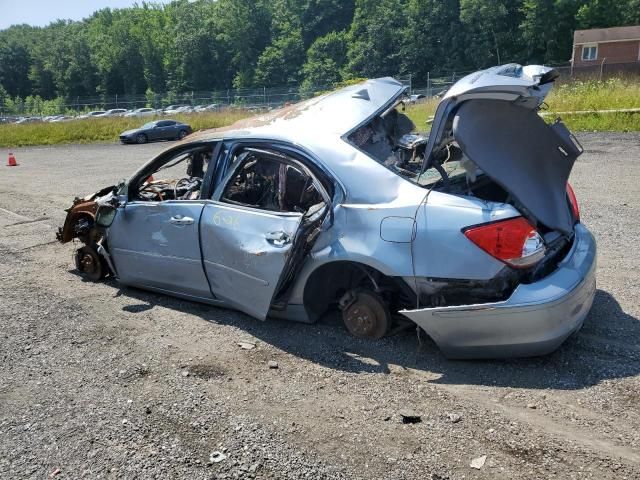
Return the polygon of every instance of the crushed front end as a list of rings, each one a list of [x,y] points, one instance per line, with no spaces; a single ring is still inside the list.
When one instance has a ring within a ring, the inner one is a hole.
[[[109,186],[83,198],[76,197],[71,207],[66,210],[67,214],[63,226],[58,228],[56,235],[57,240],[62,243],[67,243],[77,238],[84,245],[76,250],[75,257],[75,263],[78,270],[87,278],[94,281],[100,280],[110,273],[115,273],[106,250],[102,243],[104,238],[104,229],[95,221],[100,205],[113,197],[114,186]]]

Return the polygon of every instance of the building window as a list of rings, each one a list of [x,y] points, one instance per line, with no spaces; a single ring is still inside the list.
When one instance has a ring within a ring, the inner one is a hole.
[[[587,61],[596,60],[597,56],[597,44],[593,44],[595,45],[584,45],[582,49],[582,59],[583,61]]]

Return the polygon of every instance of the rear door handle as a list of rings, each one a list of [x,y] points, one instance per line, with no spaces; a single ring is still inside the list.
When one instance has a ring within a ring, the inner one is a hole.
[[[177,225],[190,225],[194,223],[194,219],[190,217],[185,217],[181,215],[176,215],[170,218],[170,223]]]
[[[271,232],[266,234],[265,237],[268,242],[276,246],[281,247],[291,242],[290,236],[286,233],[282,231],[278,231],[276,232]]]

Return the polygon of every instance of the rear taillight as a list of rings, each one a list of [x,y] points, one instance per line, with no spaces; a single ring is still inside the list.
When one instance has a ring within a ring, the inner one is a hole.
[[[466,237],[483,250],[495,258],[502,261],[515,268],[526,268],[532,266],[544,257],[545,249],[543,240],[535,228],[522,216],[467,228],[463,232]]]
[[[566,186],[566,191],[569,203],[571,207],[574,218],[576,222],[580,222],[580,213],[578,203],[573,189],[568,182]]]

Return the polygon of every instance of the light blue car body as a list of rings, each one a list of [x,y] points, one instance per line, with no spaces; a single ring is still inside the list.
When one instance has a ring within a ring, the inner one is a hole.
[[[306,322],[316,320],[305,306],[308,281],[321,266],[337,262],[353,262],[399,280],[415,292],[418,278],[462,279],[483,281],[493,279],[506,266],[470,242],[462,232],[465,227],[522,215],[513,205],[434,190],[430,192],[388,169],[348,142],[345,136],[397,102],[406,89],[401,83],[389,78],[367,81],[227,128],[198,133],[168,151],[172,152],[194,145],[224,143],[225,148],[239,142],[258,148],[272,148],[293,152],[318,166],[337,185],[332,198],[324,198],[331,209],[310,252],[306,255],[293,280],[285,309],[274,310],[271,305],[294,237],[303,217],[303,213],[269,212],[221,202],[222,188],[230,173],[217,180],[210,199],[147,202],[131,201],[122,189],[115,219],[105,234],[109,252],[103,251],[121,283],[211,304],[235,308],[261,320],[271,315]],[[595,292],[596,245],[593,237],[581,223],[574,225],[572,245],[553,272],[531,283],[518,285],[508,298],[497,302],[425,308],[419,304],[398,312],[422,328],[447,356],[461,358],[541,355],[552,351],[581,326],[591,306]],[[507,77],[494,69],[470,75],[453,86],[442,100],[432,127],[429,149],[445,134],[447,116],[455,105],[477,98],[509,100],[530,99],[538,106],[551,85],[539,85],[540,76],[550,69],[535,66],[522,69]],[[137,179],[154,165],[154,159],[132,176]]]

